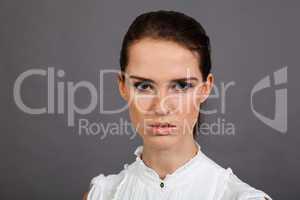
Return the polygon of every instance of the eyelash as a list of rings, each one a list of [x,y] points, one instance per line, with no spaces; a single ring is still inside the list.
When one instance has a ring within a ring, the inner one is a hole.
[[[153,90],[153,88],[152,85],[146,82],[136,82],[135,84],[134,82],[134,86],[137,90],[141,91],[145,91],[147,89],[142,89],[138,87],[140,86],[148,86],[152,87]]]
[[[184,91],[188,89],[193,87],[193,85],[194,84],[190,83],[184,81],[180,81],[176,83],[181,84],[181,87],[183,83],[186,87],[180,90]]]
[[[134,83],[134,87],[139,91],[141,92],[145,92],[148,90],[146,89],[142,89],[138,87],[140,86],[146,86],[146,88],[151,87],[149,88],[153,89],[153,86],[151,84],[144,81],[140,82],[138,82]],[[191,83],[190,83],[183,81],[179,81],[175,84],[175,88],[177,84],[180,84],[182,87],[183,83],[186,87],[179,89],[181,91],[185,91],[189,89],[190,88],[194,87],[195,86]]]

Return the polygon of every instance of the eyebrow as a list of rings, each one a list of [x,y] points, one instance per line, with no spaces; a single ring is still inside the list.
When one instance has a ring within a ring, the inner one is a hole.
[[[199,79],[195,77],[186,77],[184,78],[172,79],[171,82],[178,82],[182,81],[193,80],[198,81]],[[150,79],[134,75],[130,75],[129,78],[137,79],[153,83],[155,83],[155,81]]]

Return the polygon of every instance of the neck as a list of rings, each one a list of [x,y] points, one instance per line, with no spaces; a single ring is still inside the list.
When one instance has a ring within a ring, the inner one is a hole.
[[[161,150],[162,149],[155,149],[144,144],[143,152],[142,153],[141,158],[145,164],[146,165],[156,171],[160,178],[164,179],[167,174],[171,174],[178,168],[183,165],[195,156],[198,150],[198,148],[194,140],[194,139],[183,142],[179,142],[181,143],[177,145],[170,148]]]

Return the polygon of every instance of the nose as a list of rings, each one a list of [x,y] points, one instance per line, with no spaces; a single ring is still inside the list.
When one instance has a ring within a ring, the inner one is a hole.
[[[168,105],[168,100],[167,102],[168,97],[167,92],[166,92],[163,90],[159,90],[157,94],[156,93],[154,101],[153,110],[154,114],[159,115],[166,115],[170,114],[170,109]]]

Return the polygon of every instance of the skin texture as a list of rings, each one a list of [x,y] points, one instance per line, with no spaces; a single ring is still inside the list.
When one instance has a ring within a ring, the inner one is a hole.
[[[170,41],[148,38],[144,38],[132,44],[129,49],[129,59],[125,75],[125,82],[119,75],[119,90],[122,97],[128,104],[130,118],[140,137],[142,138],[144,147],[142,158],[146,165],[154,169],[162,179],[168,174],[173,172],[195,155],[197,149],[193,137],[193,128],[197,120],[200,104],[206,100],[210,93],[213,85],[213,75],[209,74],[206,82],[204,82],[199,68],[198,54],[174,42]],[[160,135],[150,130],[147,125],[154,122],[166,122],[177,125],[177,129],[171,132],[167,135]],[[198,80],[186,80],[182,82],[174,81],[175,79],[190,78],[191,76]],[[152,82],[134,78],[130,78],[130,76],[137,76],[152,80]]]
[[[197,151],[193,136],[193,128],[197,120],[200,105],[206,100],[210,93],[213,86],[213,75],[209,74],[205,83],[199,68],[198,54],[189,50],[182,46],[172,41],[160,40],[149,38],[145,38],[132,44],[129,49],[129,61],[125,73],[125,80],[119,75],[118,80],[119,92],[123,99],[127,102],[131,121],[137,132],[143,141],[144,149],[141,157],[145,164],[155,170],[161,179],[165,178],[167,174],[170,174],[194,156]],[[167,135],[160,135],[156,132],[150,131],[147,125],[153,122],[166,122],[177,125],[177,129],[171,132]],[[198,78],[195,80],[187,80],[180,82],[171,80],[182,78],[188,78],[190,77]],[[130,78],[131,75],[153,80],[151,83],[144,80]],[[83,199],[87,199],[87,193],[85,193]]]
[[[198,65],[198,55],[174,42],[145,38],[133,44],[129,49],[129,62],[126,71],[126,81],[123,81],[120,74],[118,78],[119,90],[122,97],[128,104],[130,117],[133,125],[142,139],[144,146],[144,150],[142,156],[144,163],[156,171],[161,179],[165,178],[166,174],[170,174],[194,156],[197,150],[193,138],[192,131],[197,119],[200,105],[206,100],[212,89],[214,78],[212,74],[207,77],[207,81],[204,83]],[[154,121],[167,122],[177,125],[178,129],[170,134],[162,136],[151,132],[146,128],[146,124]],[[170,82],[170,80],[184,77],[196,77],[199,81],[186,81],[189,83],[193,83],[193,87],[183,91],[179,90],[181,84]],[[139,85],[139,88],[143,88],[142,92],[138,90],[134,87],[134,83],[143,81],[136,79],[130,79],[129,75],[133,75],[153,80],[155,82]],[[83,200],[87,200],[87,191],[83,196]]]

